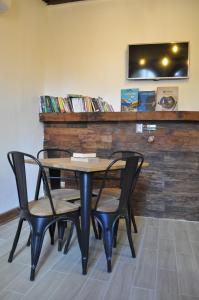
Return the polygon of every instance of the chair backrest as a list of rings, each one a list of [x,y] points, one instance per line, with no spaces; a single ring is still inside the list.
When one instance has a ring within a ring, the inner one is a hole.
[[[125,166],[124,167],[120,173],[121,191],[121,193],[119,201],[118,211],[121,212],[127,209],[129,201],[130,201],[131,195],[134,188],[137,175],[137,171],[139,167],[139,157],[137,156],[132,155],[132,156],[129,155],[128,157],[118,158],[114,159],[109,165],[106,170],[104,174],[104,176],[99,193],[97,197],[95,209],[96,209],[102,193],[103,193],[103,188],[105,187],[106,181],[108,178],[108,174],[112,169],[114,165],[121,161],[125,162]]]
[[[29,159],[33,160],[36,165],[38,166],[44,186],[46,194],[50,201],[50,204],[52,209],[52,213],[55,214],[55,212],[49,187],[46,174],[44,169],[38,159],[33,156],[29,154],[17,151],[10,151],[12,152],[8,152],[7,157],[15,176],[20,208],[29,212],[28,203],[27,181],[26,171],[25,166],[25,159]]]
[[[46,149],[41,149],[37,154],[37,155],[38,160],[43,152],[44,156],[44,157],[51,158],[72,157],[72,152],[69,150],[57,148],[44,148]],[[52,191],[54,189],[60,189],[61,187],[61,170],[57,169],[53,169],[49,168],[49,178]]]
[[[138,175],[137,175],[139,167],[139,157],[137,156],[129,156],[125,158],[122,159],[125,160],[126,160],[126,164],[125,168],[121,170],[121,181],[120,179],[121,185],[121,192],[119,202],[120,200],[118,210],[121,211],[124,209],[126,209],[130,202],[132,195],[134,189],[137,181]]]
[[[112,152],[111,157],[112,158],[125,158],[135,156],[133,157],[138,157],[138,166],[136,174],[136,179],[134,181],[134,188],[136,184],[138,178],[144,161],[144,157],[142,153],[134,151],[126,150],[128,151],[122,150],[118,150],[120,151],[116,151]],[[122,186],[122,182],[121,181],[123,177],[121,175],[120,179],[121,177],[120,183],[120,187]]]

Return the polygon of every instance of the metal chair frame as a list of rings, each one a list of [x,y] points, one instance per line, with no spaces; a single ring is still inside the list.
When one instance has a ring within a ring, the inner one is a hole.
[[[112,161],[109,165],[104,173],[104,177],[102,181],[100,189],[96,202],[95,207],[92,211],[92,215],[97,221],[101,228],[102,232],[105,251],[107,262],[107,271],[111,272],[112,268],[111,266],[112,248],[114,244],[114,238],[116,234],[119,219],[121,217],[125,218],[128,239],[131,250],[132,256],[136,257],[132,239],[131,232],[131,221],[129,211],[129,205],[132,193],[137,179],[138,165],[139,161],[139,157],[129,155],[128,157],[118,158]],[[113,212],[98,211],[98,204],[99,202],[108,177],[108,174],[114,164],[121,160],[126,162],[124,169],[122,169],[120,174],[121,190],[121,194],[117,210]]]
[[[49,185],[47,176],[45,171],[38,159],[33,156],[29,154],[17,151],[12,151],[7,154],[8,160],[14,173],[17,187],[20,209],[20,213],[18,226],[16,234],[14,240],[12,248],[9,255],[8,262],[12,262],[15,251],[17,246],[21,231],[24,220],[28,222],[30,227],[30,231],[31,257],[31,267],[30,280],[33,281],[35,277],[35,272],[38,262],[42,247],[42,246],[45,233],[48,228],[51,236],[51,243],[54,242],[54,232],[53,227],[57,221],[62,221],[69,220],[74,223],[77,231],[78,240],[81,250],[81,241],[80,237],[81,233],[79,219],[80,212],[78,210],[61,214],[56,214],[52,199]],[[25,162],[25,158],[32,159],[39,168],[45,191],[46,196],[49,200],[50,205],[52,212],[52,214],[48,216],[39,216],[31,214],[28,203],[27,182],[26,177]]]
[[[136,177],[134,181],[134,185],[132,191],[133,192],[137,182],[139,175],[141,171],[144,160],[144,157],[142,153],[136,151],[124,150],[119,150],[111,153],[110,158],[114,158],[116,156],[120,156],[118,157],[122,159],[124,158],[133,156],[138,157],[138,166],[136,174]],[[134,231],[136,234],[138,232],[136,222],[135,220],[133,207],[132,202],[134,201],[129,201],[129,208],[128,206],[129,211],[129,215],[131,219],[133,225]],[[101,239],[101,234],[102,234],[101,230],[101,226],[98,226],[98,230],[97,228],[93,218],[92,221],[94,232],[96,239]],[[119,218],[116,225],[116,227],[114,241],[114,247],[116,247],[117,233],[117,229],[119,225]],[[108,176],[107,180],[115,180],[115,177],[111,176]],[[122,183],[120,179],[120,189],[122,184]]]

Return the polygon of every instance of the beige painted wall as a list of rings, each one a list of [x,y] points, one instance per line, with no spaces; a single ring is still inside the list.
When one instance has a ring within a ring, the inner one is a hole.
[[[10,10],[4,13],[0,13],[0,146],[1,151],[0,160],[0,213],[8,210],[18,205],[18,203],[14,178],[6,158],[6,153],[11,150],[20,150],[35,154],[42,145],[43,135],[43,130],[42,126],[38,121],[38,96],[42,93],[44,79],[43,75],[44,69],[44,40],[45,36],[44,27],[45,23],[44,16],[46,12],[46,6],[39,0],[13,0]]]
[[[0,13],[0,106],[1,110],[0,125],[0,141],[1,145],[0,168],[0,213],[17,206],[16,190],[13,176],[6,158],[6,152],[15,149],[35,154],[42,146],[43,138],[43,126],[38,121],[38,96],[45,93],[55,95],[64,95],[68,93],[80,93],[93,96],[101,96],[112,103],[116,110],[120,110],[120,89],[127,87],[138,87],[142,90],[146,89],[150,90],[163,85],[178,85],[180,93],[179,110],[199,110],[198,91],[199,65],[198,53],[199,45],[199,0],[193,0],[105,0],[93,0],[47,7],[41,0],[12,0],[12,6],[6,13]],[[155,81],[135,82],[126,80],[126,71],[127,45],[133,43],[178,41],[190,41],[190,79],[179,81]]]
[[[91,0],[89,1],[79,2],[48,7],[48,42],[47,61],[45,83],[45,92],[54,95],[65,95],[68,93],[80,93],[93,96],[101,96],[110,101],[116,110],[120,110],[120,88],[137,87],[141,90],[152,90],[159,86],[179,86],[179,110],[199,110],[198,90],[199,68],[198,50],[199,48],[199,1],[197,0],[123,0]],[[127,44],[138,43],[169,42],[171,41],[190,41],[190,79],[186,80],[158,81],[160,82],[148,81],[130,81],[126,80],[126,71]]]

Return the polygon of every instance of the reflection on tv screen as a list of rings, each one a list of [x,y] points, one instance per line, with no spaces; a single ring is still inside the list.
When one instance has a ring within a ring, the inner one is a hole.
[[[188,74],[189,60],[188,54],[189,42],[180,42],[178,43],[169,43],[153,44],[149,44],[129,45],[129,54],[128,79],[149,79],[184,78],[188,78]]]

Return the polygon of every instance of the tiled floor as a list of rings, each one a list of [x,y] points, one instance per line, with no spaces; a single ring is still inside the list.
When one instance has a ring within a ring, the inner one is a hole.
[[[16,228],[17,219],[0,227],[0,300],[32,299],[51,300],[81,300],[133,300],[199,300],[199,223],[172,220],[137,217],[137,221],[139,233],[133,235],[137,256],[136,260],[131,257],[123,222],[120,225],[117,248],[113,255],[113,271],[110,275],[106,271],[106,261],[101,241],[96,241],[91,233],[89,268],[87,276],[81,275],[81,261],[79,248],[75,237],[67,256],[57,252],[57,244],[51,247],[47,233],[38,267],[35,282],[29,282],[30,264],[30,248],[26,247],[26,243],[29,231],[28,226],[24,227],[15,258],[11,264],[7,263],[8,255]]]

